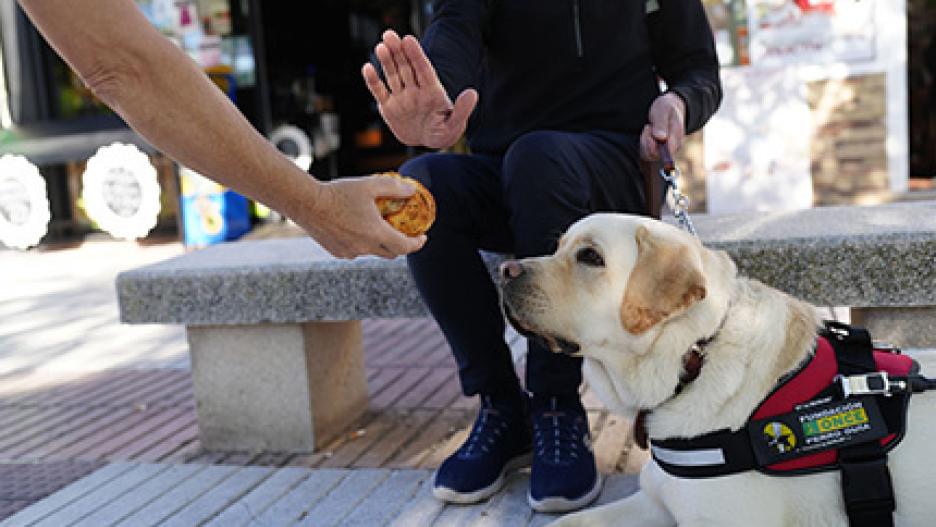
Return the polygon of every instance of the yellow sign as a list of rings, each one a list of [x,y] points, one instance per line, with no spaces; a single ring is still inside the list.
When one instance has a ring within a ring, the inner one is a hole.
[[[811,436],[848,428],[870,422],[864,407],[859,407],[854,409],[838,413],[803,423],[803,430],[806,436]]]

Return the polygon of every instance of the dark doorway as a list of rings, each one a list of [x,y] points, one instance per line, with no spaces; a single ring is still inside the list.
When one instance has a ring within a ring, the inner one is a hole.
[[[911,188],[932,189],[936,171],[936,0],[908,0],[908,33],[909,58],[908,63],[909,107],[909,159]]]

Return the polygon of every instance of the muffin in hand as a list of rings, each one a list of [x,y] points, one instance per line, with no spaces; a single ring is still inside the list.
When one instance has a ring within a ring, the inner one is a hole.
[[[426,233],[434,222],[436,215],[436,208],[435,201],[431,193],[420,183],[414,179],[401,176],[397,171],[375,174],[382,177],[395,177],[414,187],[416,191],[411,197],[403,199],[397,198],[377,197],[376,203],[382,217],[400,232],[410,236],[415,236]]]

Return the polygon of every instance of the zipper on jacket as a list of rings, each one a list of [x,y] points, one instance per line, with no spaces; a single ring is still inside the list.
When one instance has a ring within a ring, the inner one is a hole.
[[[574,33],[576,44],[577,57],[580,59],[584,57],[580,10],[580,0],[572,0],[574,27]]]

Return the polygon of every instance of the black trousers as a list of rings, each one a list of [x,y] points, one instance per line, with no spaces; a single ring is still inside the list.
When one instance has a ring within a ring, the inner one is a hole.
[[[415,158],[402,166],[402,174],[418,179],[430,189],[436,199],[438,216],[424,249],[408,257],[409,266],[420,293],[443,332],[455,356],[464,395],[507,393],[518,389],[519,383],[504,336],[505,325],[496,288],[477,250],[511,253],[519,258],[553,253],[560,235],[575,221],[593,212],[607,211],[645,213],[644,182],[639,170],[638,136],[606,132],[581,133],[538,131],[519,137],[502,156],[434,153]],[[535,394],[559,395],[575,393],[581,383],[581,359],[551,353],[531,342],[527,359],[526,388]]]

